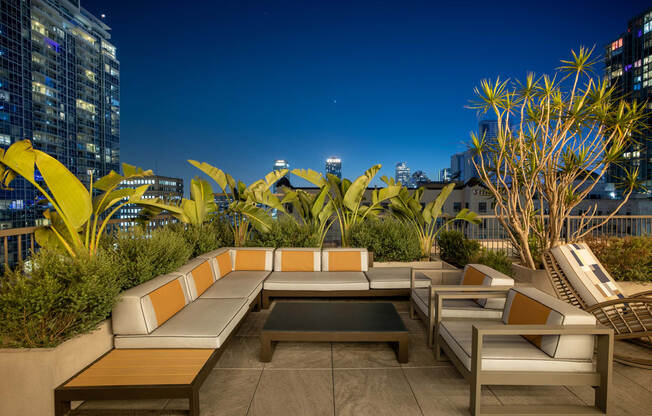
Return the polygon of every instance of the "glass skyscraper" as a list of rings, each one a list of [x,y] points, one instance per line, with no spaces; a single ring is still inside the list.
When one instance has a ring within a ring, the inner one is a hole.
[[[605,49],[605,77],[609,85],[615,87],[617,96],[622,96],[631,101],[635,100],[640,103],[652,99],[652,8],[634,17],[628,22],[626,31],[607,45]],[[652,187],[652,131],[648,124],[647,128],[634,136],[635,142],[623,153],[624,161],[623,165],[630,169],[639,168],[639,178],[648,189]],[[624,173],[620,167],[612,165],[608,173],[608,182],[613,184],[622,181]],[[652,103],[647,102],[647,115],[652,114]]]
[[[119,63],[116,56],[116,48],[110,42],[109,27],[80,6],[79,1],[53,0],[1,0],[0,5],[0,146],[6,149],[11,143],[30,138],[34,147],[51,155],[68,167],[83,182],[88,184],[91,174],[97,179],[112,170],[119,171],[120,101]],[[30,226],[38,223],[46,206],[34,188],[23,180],[18,179],[12,183],[12,191],[0,191],[0,228],[8,228]]]
[[[405,162],[398,162],[395,167],[395,179],[396,183],[401,183],[402,185],[407,187],[410,186],[410,169]]]
[[[341,163],[341,159],[338,157],[330,157],[326,159],[326,161],[325,170],[326,174],[332,174],[336,176],[341,179],[342,177]]]

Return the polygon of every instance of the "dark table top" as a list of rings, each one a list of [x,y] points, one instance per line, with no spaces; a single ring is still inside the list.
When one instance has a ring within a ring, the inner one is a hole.
[[[334,332],[408,332],[393,303],[381,302],[277,302],[270,314],[264,326],[263,331]]]

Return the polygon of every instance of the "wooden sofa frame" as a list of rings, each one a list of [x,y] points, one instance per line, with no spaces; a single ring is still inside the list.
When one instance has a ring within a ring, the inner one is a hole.
[[[54,396],[55,416],[62,416],[76,412],[71,410],[71,401],[100,400],[160,399],[166,399],[185,398],[189,400],[189,408],[188,415],[193,416],[199,416],[200,412],[199,401],[199,391],[202,385],[250,312],[260,310],[262,297],[261,293],[250,303],[248,311],[219,348],[215,349],[190,384],[156,385],[99,386],[65,387],[69,382],[108,354],[110,350],[95,360],[55,389]]]
[[[473,319],[472,348],[472,359],[471,372],[467,369],[438,331],[439,319],[435,328],[435,353],[437,360],[441,359],[442,350],[459,372],[470,384],[470,410],[472,415],[477,416],[484,414],[515,414],[542,415],[559,414],[563,415],[586,414],[588,409],[584,406],[517,405],[513,406],[489,406],[481,407],[481,390],[483,385],[528,385],[533,386],[554,385],[575,386],[586,385],[595,387],[595,407],[606,415],[608,410],[608,397],[612,376],[614,330],[600,325],[502,325],[490,320]],[[523,371],[483,371],[481,363],[483,338],[492,335],[597,335],[597,364],[595,372],[545,372]],[[440,311],[444,299],[463,299],[483,297],[488,298],[500,297],[505,295],[500,293],[472,292],[459,293],[436,293],[436,308]],[[461,318],[455,320],[470,320]]]

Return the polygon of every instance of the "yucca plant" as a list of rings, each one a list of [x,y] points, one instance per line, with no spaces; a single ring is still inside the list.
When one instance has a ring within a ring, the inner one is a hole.
[[[321,188],[319,193],[315,194],[311,194],[302,190],[283,189],[284,195],[284,201],[291,204],[298,218],[300,223],[310,228],[313,232],[318,237],[320,246],[321,246],[328,231],[333,222],[332,216],[334,212],[333,203],[327,199],[330,188],[331,187],[327,184]]]
[[[528,74],[524,82],[495,81],[485,80],[474,90],[478,99],[469,106],[483,114],[488,113],[497,120],[497,137],[492,140],[473,134],[470,146],[476,156],[471,160],[484,185],[496,201],[495,212],[499,221],[508,234],[512,243],[519,251],[522,263],[531,268],[537,267],[529,245],[531,235],[535,237],[540,248],[545,250],[561,242],[566,220],[573,209],[577,207],[600,181],[611,167],[620,166],[623,170],[623,198],[610,214],[599,220],[595,217],[597,204],[581,215],[580,224],[575,233],[564,236],[573,242],[602,226],[623,207],[632,193],[640,185],[638,168],[627,168],[623,162],[623,155],[630,146],[637,146],[632,137],[642,129],[645,103],[629,102],[618,96],[614,85],[592,74],[596,61],[592,59],[592,50],[580,48],[578,52],[573,51],[571,60],[564,61],[553,76]]]
[[[391,214],[401,221],[411,226],[417,234],[419,239],[421,252],[421,258],[429,260],[431,251],[440,230],[446,229],[447,225],[455,221],[466,221],[477,225],[481,222],[476,213],[464,208],[454,217],[447,220],[440,226],[437,225],[438,219],[441,215],[444,204],[456,185],[452,183],[443,188],[435,200],[422,206],[421,200],[425,189],[421,187],[411,192],[406,188],[402,186],[397,196],[391,197],[389,207]],[[396,185],[393,178],[382,177],[383,181],[389,185]]]
[[[287,169],[269,172],[264,178],[247,185],[240,181],[236,181],[231,175],[207,163],[190,160],[188,162],[206,174],[217,183],[228,203],[228,209],[219,215],[225,215],[229,217],[229,223],[233,232],[235,246],[243,246],[249,237],[252,226],[262,232],[268,232],[271,228],[274,220],[271,214],[273,210],[285,212],[283,205],[285,201],[281,201],[272,193],[271,188],[277,181],[287,174]]]
[[[397,195],[402,186],[394,184],[380,189],[374,189],[371,193],[371,201],[365,201],[365,192],[375,176],[382,166],[378,164],[368,169],[365,173],[352,182],[347,179],[341,179],[329,173],[325,179],[318,171],[299,169],[292,170],[293,174],[304,179],[320,188],[329,187],[327,195],[340,227],[342,247],[349,247],[349,231],[351,227],[367,218],[376,217],[383,209],[381,203]]]
[[[64,249],[73,257],[85,253],[92,256],[97,254],[100,238],[112,216],[116,214],[120,208],[128,204],[135,204],[155,206],[164,206],[159,200],[147,199],[142,198],[149,185],[144,185],[137,188],[126,188],[118,189],[120,183],[127,179],[149,176],[153,174],[151,170],[144,170],[128,164],[123,164],[123,176],[113,171],[94,182],[91,174],[90,189],[86,188],[78,178],[56,159],[43,152],[33,148],[29,139],[13,143],[6,151],[0,149],[0,173],[2,177],[2,186],[7,189],[16,176],[21,176],[35,187],[47,200],[52,208],[45,211],[44,215],[50,225],[36,229],[35,235],[38,245]],[[42,179],[37,179],[37,171]],[[165,207],[174,211],[175,207]]]

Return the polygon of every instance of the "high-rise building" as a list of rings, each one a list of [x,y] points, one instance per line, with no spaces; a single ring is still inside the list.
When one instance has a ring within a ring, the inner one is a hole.
[[[417,188],[431,181],[425,172],[421,170],[418,170],[413,173],[412,173],[409,186]]]
[[[463,152],[452,155],[451,158],[450,176],[449,180],[456,180],[466,182],[472,178],[477,178],[479,175],[472,160],[479,164],[481,159],[476,155],[475,155],[473,150],[470,149]],[[495,140],[498,134],[498,125],[496,120],[483,120],[479,122],[478,129],[478,137],[490,142]]]
[[[441,182],[447,182],[451,181],[451,168],[444,168],[439,171],[439,176],[438,180]]]
[[[410,186],[410,168],[408,167],[406,162],[398,162],[395,167],[395,178],[396,183],[400,183],[405,186]]]
[[[605,47],[605,77],[609,85],[615,87],[617,96],[621,96],[630,101],[636,100],[640,103],[652,97],[652,7],[644,12],[632,18],[627,25],[627,29]],[[648,189],[652,187],[652,130],[649,126],[634,136],[635,141],[624,153],[623,167],[630,169],[639,168],[639,179]],[[613,184],[622,180],[624,173],[621,167],[612,165],[608,173],[608,182]],[[648,116],[652,111],[652,103],[648,102],[647,107]]]
[[[109,27],[79,5],[79,1],[55,0],[3,0],[0,4],[0,145],[4,148],[19,140],[30,139],[34,147],[55,157],[87,185],[91,176],[98,178],[112,170],[119,170],[120,101],[119,63],[116,56],[116,48],[110,42]],[[12,191],[0,191],[0,228],[31,226],[40,221],[42,211],[47,207],[33,187],[20,178],[12,182]]]
[[[155,199],[159,198],[169,203],[178,204],[183,197],[184,188],[183,179],[178,178],[155,175],[141,178],[128,179],[121,183],[120,188],[135,188],[144,185],[149,185],[148,190],[143,194],[143,199]],[[137,218],[142,207],[134,204],[129,204],[121,208],[118,214],[118,219],[133,219]]]
[[[289,162],[283,159],[278,159],[274,161],[273,170],[275,171],[279,170],[288,169],[289,171],[290,166]],[[277,192],[277,186],[278,182],[273,185],[273,192]],[[284,175],[282,179],[285,178],[287,179],[288,174]]]
[[[331,174],[336,176],[341,179],[342,177],[341,163],[341,159],[338,157],[330,157],[326,159],[325,170],[326,174]]]
[[[483,120],[479,122],[479,138],[485,137],[483,138],[488,141],[492,141],[496,139],[498,135],[498,122],[495,120]]]

